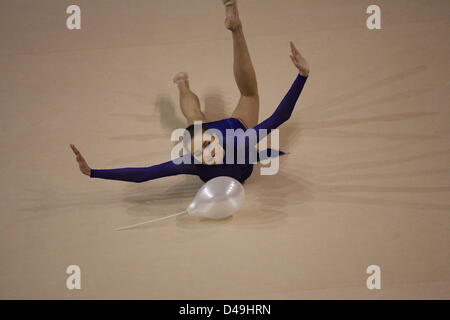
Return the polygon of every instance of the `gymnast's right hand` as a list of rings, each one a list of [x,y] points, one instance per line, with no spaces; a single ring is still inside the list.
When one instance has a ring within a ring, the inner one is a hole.
[[[70,146],[76,157],[81,173],[90,176],[91,170],[91,169],[84,158],[76,147],[72,144]]]

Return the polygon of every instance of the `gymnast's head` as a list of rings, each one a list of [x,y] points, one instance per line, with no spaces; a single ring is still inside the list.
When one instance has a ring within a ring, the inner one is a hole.
[[[224,156],[224,151],[219,136],[222,134],[214,129],[210,129],[204,124],[196,121],[196,123],[187,127],[184,133],[183,140],[184,147],[196,160],[205,165],[222,164]]]

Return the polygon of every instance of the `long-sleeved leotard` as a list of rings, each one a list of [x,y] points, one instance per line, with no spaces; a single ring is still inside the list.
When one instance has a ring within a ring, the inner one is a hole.
[[[160,164],[147,167],[136,167],[112,169],[92,169],[90,176],[93,178],[99,178],[132,182],[139,183],[163,177],[181,174],[186,174],[197,175],[197,164],[176,164],[173,160]],[[180,158],[189,156],[188,154]]]
[[[92,169],[89,177],[132,182],[142,182],[164,177],[182,174],[197,175],[204,181],[220,176],[230,176],[243,183],[251,174],[253,169],[253,163],[209,165],[195,163],[191,154],[186,154],[179,159],[147,167],[133,168],[105,169]],[[226,129],[256,130],[257,142],[264,138],[272,130],[277,128],[290,118],[307,78],[299,74],[293,84],[271,116],[254,127],[250,129],[246,129],[242,122],[235,118],[231,118],[213,122],[205,123],[206,127],[217,129],[224,133]],[[189,160],[182,163],[178,160]]]

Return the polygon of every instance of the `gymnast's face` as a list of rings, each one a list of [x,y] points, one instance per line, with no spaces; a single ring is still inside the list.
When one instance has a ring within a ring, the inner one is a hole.
[[[218,137],[204,130],[202,134],[197,134],[191,139],[190,148],[190,152],[194,157],[198,161],[202,163],[207,165],[220,164],[223,162],[224,150],[220,144]]]

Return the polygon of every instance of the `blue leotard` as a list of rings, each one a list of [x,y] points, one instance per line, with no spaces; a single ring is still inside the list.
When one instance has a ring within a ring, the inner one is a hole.
[[[133,168],[105,169],[92,169],[89,177],[132,182],[142,182],[168,176],[183,174],[196,175],[205,182],[213,178],[220,176],[229,176],[243,183],[252,173],[254,164],[246,153],[246,159],[244,164],[226,164],[208,165],[195,162],[191,154],[185,154],[181,158],[156,165],[147,167]],[[234,147],[236,148],[243,143],[248,147],[249,139],[245,138],[245,133],[252,129],[256,130],[257,138],[257,142],[269,134],[272,129],[275,129],[290,118],[307,78],[298,74],[293,84],[279,105],[271,116],[254,127],[250,129],[245,128],[241,121],[235,118],[230,118],[212,122],[205,123],[207,128],[219,129],[225,138],[227,129],[242,129],[243,134],[236,136],[234,140]],[[280,151],[269,150],[266,155],[268,157],[283,153]],[[182,163],[178,160],[189,160]]]

